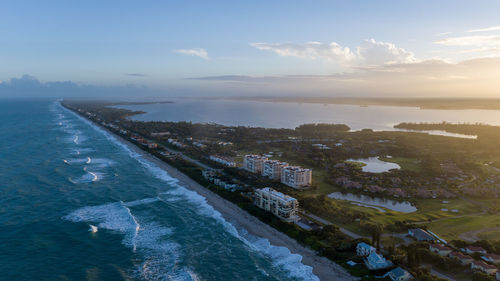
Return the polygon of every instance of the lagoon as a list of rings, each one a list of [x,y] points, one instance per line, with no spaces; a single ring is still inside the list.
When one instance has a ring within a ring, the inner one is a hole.
[[[185,121],[197,123],[215,123],[230,126],[243,126],[273,128],[293,128],[306,123],[327,123],[346,124],[353,130],[369,129],[378,130],[396,130],[393,126],[402,122],[422,122],[439,123],[444,121],[455,123],[481,123],[500,126],[500,110],[456,110],[422,109],[414,107],[382,106],[366,106],[330,104],[250,101],[246,100],[200,99],[177,98],[171,99],[174,103],[158,103],[135,105],[120,105],[115,107],[147,112],[132,117],[133,120],[144,121],[170,121],[174,122]],[[442,134],[438,131],[432,134]]]
[[[412,203],[405,201],[399,201],[388,199],[376,197],[372,197],[364,195],[359,195],[348,193],[335,192],[328,195],[328,197],[333,199],[350,201],[356,203],[361,204],[365,207],[380,207],[395,211],[406,213],[411,213],[417,211],[417,209]]]
[[[365,164],[362,168],[362,171],[365,172],[376,173],[380,173],[387,172],[393,169],[399,169],[401,168],[398,164],[390,162],[386,162],[379,159],[379,157],[368,157],[370,158],[353,159],[349,159],[346,161],[355,162],[359,162]]]

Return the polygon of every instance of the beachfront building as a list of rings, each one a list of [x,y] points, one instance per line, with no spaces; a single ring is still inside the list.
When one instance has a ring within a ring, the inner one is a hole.
[[[470,265],[474,260],[471,256],[467,255],[462,254],[464,253],[457,252],[453,252],[449,254],[449,257],[453,259],[457,259],[461,264],[465,266],[466,265]]]
[[[243,168],[248,171],[254,173],[262,174],[263,168],[263,162],[269,158],[263,156],[257,155],[245,155],[244,158],[243,164]]]
[[[371,270],[377,270],[387,268],[393,265],[391,261],[386,260],[383,255],[380,254],[375,251],[373,251],[366,257],[364,261],[367,268]]]
[[[305,187],[311,185],[312,181],[312,170],[303,168],[296,166],[288,166],[282,168],[281,175],[281,183],[289,186],[295,188],[300,188]]]
[[[288,163],[285,162],[281,162],[277,160],[266,160],[264,161],[263,162],[262,175],[270,178],[271,179],[281,179],[281,174],[282,168],[287,167]]]
[[[212,155],[208,158],[211,160],[218,163],[228,167],[236,167],[236,163],[231,159],[222,156],[216,155]]]
[[[419,229],[409,229],[408,231],[408,235],[414,238],[415,240],[420,241],[426,241],[428,242],[437,240],[431,235],[431,234],[426,231],[422,229],[418,228]]]
[[[254,204],[263,209],[272,213],[276,216],[286,221],[291,222],[299,220],[297,215],[299,203],[295,198],[289,196],[275,190],[269,187],[264,188],[255,190]]]
[[[444,257],[449,255],[452,251],[453,250],[443,245],[439,244],[430,244],[429,246],[429,250],[438,254],[439,255]]]
[[[396,281],[404,281],[413,280],[413,276],[407,271],[401,268],[402,267],[397,267],[387,273],[389,274],[387,274],[391,280]]]
[[[496,266],[492,265],[490,265],[482,261],[474,261],[471,263],[471,267],[472,271],[481,271],[487,274],[495,274],[498,270]]]
[[[376,251],[376,248],[366,243],[362,242],[361,242],[357,244],[356,250],[357,256],[365,257]]]

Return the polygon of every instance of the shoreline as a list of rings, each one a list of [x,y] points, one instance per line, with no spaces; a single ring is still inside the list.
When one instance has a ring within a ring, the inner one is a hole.
[[[147,152],[141,149],[132,143],[111,131],[67,108],[65,108],[87,120],[112,136],[119,142],[126,146],[132,151],[138,154],[146,160],[152,163],[166,172],[172,177],[178,180],[178,184],[187,189],[195,192],[204,197],[208,204],[221,214],[226,221],[234,225],[238,228],[243,228],[250,234],[258,237],[267,239],[272,246],[286,247],[291,253],[300,255],[302,258],[301,262],[305,265],[312,267],[312,272],[321,280],[357,280],[357,278],[349,274],[346,269],[324,257],[320,257],[312,250],[301,245],[294,239],[262,222],[257,218],[251,215],[233,203],[228,201],[204,187],[175,168]]]

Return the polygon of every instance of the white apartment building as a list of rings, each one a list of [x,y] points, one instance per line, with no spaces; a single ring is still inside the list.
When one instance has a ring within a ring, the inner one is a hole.
[[[272,213],[276,216],[286,221],[290,222],[297,221],[299,217],[297,216],[299,203],[295,198],[291,197],[280,192],[276,191],[269,187],[255,190],[255,197],[254,204],[263,209]]]
[[[272,179],[276,179],[280,180],[281,178],[281,170],[289,164],[285,162],[281,162],[277,160],[265,160],[263,163],[262,176],[266,176]]]
[[[296,166],[288,166],[282,168],[281,175],[281,182],[284,184],[294,188],[298,188],[305,187],[311,185],[312,181],[312,170],[303,168]]]
[[[236,167],[236,163],[232,160],[228,158],[220,156],[214,155],[212,155],[208,158],[213,161],[221,164],[225,166],[232,167]]]
[[[261,174],[263,169],[263,162],[269,158],[263,156],[257,155],[245,155],[243,163],[243,168],[248,171],[253,173],[257,173]]]

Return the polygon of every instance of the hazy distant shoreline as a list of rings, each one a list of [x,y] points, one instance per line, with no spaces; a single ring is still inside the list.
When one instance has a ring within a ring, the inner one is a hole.
[[[475,109],[496,110],[500,110],[500,99],[487,98],[481,99],[459,98],[339,98],[317,97],[242,97],[240,98],[228,98],[226,99],[241,100],[248,100],[252,101],[271,102],[305,103],[350,105],[369,106],[389,106],[412,107],[416,107],[422,109],[439,109],[458,110]]]

